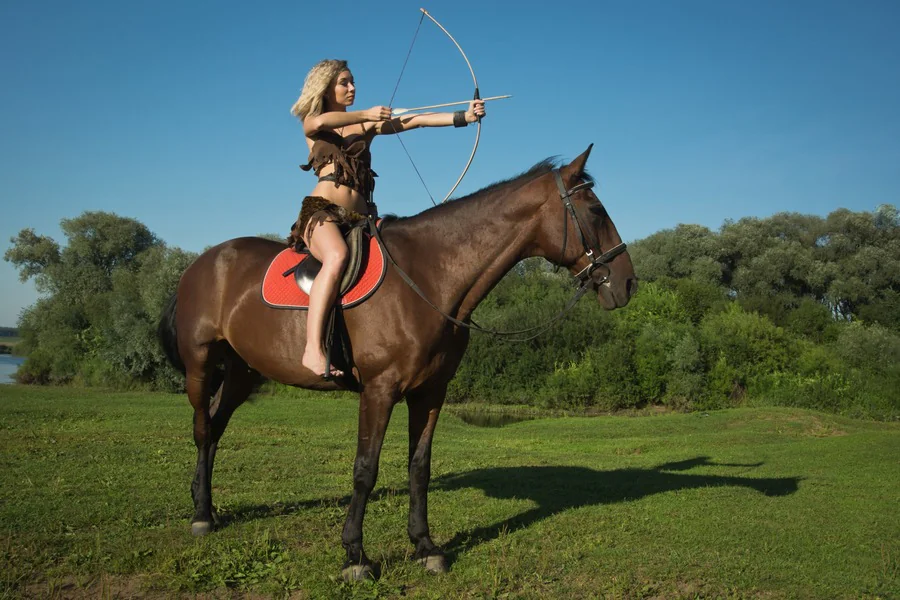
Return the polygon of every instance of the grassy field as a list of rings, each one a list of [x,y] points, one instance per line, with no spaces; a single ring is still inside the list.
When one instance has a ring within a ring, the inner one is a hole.
[[[0,386],[0,597],[160,597],[441,598],[900,598],[900,425],[850,420],[821,413],[783,409],[746,409],[681,415],[537,419],[494,429],[470,426],[446,411],[435,438],[430,516],[435,541],[444,545],[452,561],[451,573],[433,577],[409,560],[411,548],[406,536],[406,410],[397,407],[382,455],[380,477],[365,520],[366,552],[383,566],[377,583],[344,584],[338,576],[344,555],[339,542],[350,490],[357,408],[351,395],[262,396],[236,413],[217,456],[213,498],[227,525],[207,538],[193,539],[188,522],[192,512],[189,487],[195,460],[187,399],[174,395]]]

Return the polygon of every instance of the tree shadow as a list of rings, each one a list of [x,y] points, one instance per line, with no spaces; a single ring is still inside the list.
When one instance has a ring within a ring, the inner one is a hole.
[[[538,521],[573,508],[637,500],[657,493],[698,488],[730,486],[748,487],[767,496],[783,496],[796,492],[801,478],[796,477],[776,478],[759,478],[690,474],[682,472],[701,466],[756,468],[763,463],[740,464],[712,462],[709,457],[701,456],[683,461],[673,462],[649,468],[634,468],[599,471],[584,467],[570,466],[540,466],[487,468],[441,477],[433,482],[432,488],[449,491],[467,488],[481,489],[488,497],[502,499],[529,499],[538,506],[511,518],[486,526],[459,532],[443,546],[452,556],[498,537],[501,533],[528,527]]]

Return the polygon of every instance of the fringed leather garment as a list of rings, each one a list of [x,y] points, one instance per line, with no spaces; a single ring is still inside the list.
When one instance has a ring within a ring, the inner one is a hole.
[[[364,133],[351,135],[346,138],[331,130],[317,132],[312,138],[314,142],[309,157],[309,162],[299,167],[305,171],[314,170],[317,177],[325,165],[334,164],[334,172],[326,178],[334,181],[336,186],[343,185],[352,188],[368,199],[374,190],[376,173],[371,169],[371,155],[369,148],[374,130]]]
[[[331,130],[323,130],[313,136],[314,141],[307,164],[299,166],[304,171],[313,170],[317,177],[325,165],[334,164],[334,172],[318,179],[322,181],[334,181],[335,186],[343,185],[355,190],[369,200],[374,189],[376,173],[371,169],[371,155],[369,148],[373,132],[351,135],[346,138]],[[334,222],[344,227],[365,219],[364,215],[337,205],[320,196],[307,196],[303,202],[298,219],[292,227],[287,243],[296,248],[303,245],[303,237],[311,222]]]

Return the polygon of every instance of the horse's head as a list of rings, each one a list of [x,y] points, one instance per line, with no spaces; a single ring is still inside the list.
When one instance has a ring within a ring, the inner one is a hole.
[[[555,198],[546,203],[550,217],[544,219],[539,242],[543,255],[553,262],[566,267],[578,278],[592,287],[597,293],[600,304],[608,310],[625,306],[637,289],[637,280],[630,257],[608,212],[592,190],[593,181],[585,172],[585,165],[593,145],[569,164],[554,171],[543,180],[550,188],[547,193]]]

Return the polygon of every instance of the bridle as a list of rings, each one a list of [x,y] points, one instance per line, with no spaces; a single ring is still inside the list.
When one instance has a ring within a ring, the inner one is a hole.
[[[548,330],[567,314],[590,288],[592,284],[601,285],[609,281],[610,271],[608,263],[626,250],[626,244],[622,242],[606,252],[598,255],[599,243],[592,245],[572,202],[572,197],[579,192],[592,188],[595,182],[589,181],[580,183],[569,189],[566,188],[558,169],[552,169],[562,202],[567,210],[563,210],[563,241],[560,260],[564,261],[568,230],[568,218],[570,214],[582,243],[585,257],[589,260],[589,264],[575,275],[580,284],[576,291],[560,312],[543,325],[514,331],[498,331],[483,327],[474,322],[466,323],[447,314],[434,304],[399,266],[389,252],[382,238],[373,216],[369,216],[369,228],[379,244],[384,254],[407,285],[414,291],[432,308],[450,322],[458,326],[498,336],[514,336],[538,331],[532,335],[524,338],[510,338],[510,341],[527,341],[535,338]],[[593,273],[600,267],[606,268],[606,274],[599,280],[593,280]]]
[[[606,269],[606,274],[599,280],[595,280],[596,284],[601,285],[609,281],[610,271],[608,264],[617,256],[626,250],[627,244],[620,243],[608,251],[598,256],[594,250],[595,246],[589,243],[588,238],[585,234],[585,230],[572,202],[571,198],[579,191],[591,189],[594,185],[594,181],[586,181],[578,184],[567,190],[558,169],[553,169],[553,175],[563,203],[568,210],[563,213],[563,243],[560,255],[561,261],[564,261],[568,234],[568,228],[567,217],[570,215],[576,227],[587,259],[590,263],[574,276],[584,285],[591,281],[594,271],[601,266]],[[595,247],[600,247],[598,242]]]

